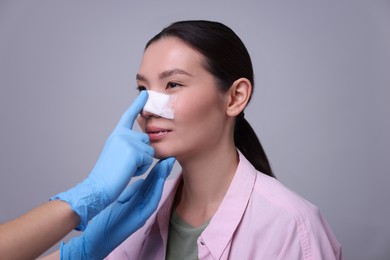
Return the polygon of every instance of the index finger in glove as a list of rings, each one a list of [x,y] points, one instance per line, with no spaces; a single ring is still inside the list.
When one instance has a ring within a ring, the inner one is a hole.
[[[126,188],[122,193],[117,200],[118,203],[125,203],[131,199],[141,186],[142,185],[144,180],[142,179],[138,179],[128,186]]]
[[[146,103],[148,98],[148,93],[145,91],[141,91],[140,93],[127,110],[122,116],[119,122],[118,123],[116,128],[124,127],[130,129],[132,129],[134,122]]]
[[[160,179],[162,180],[162,183],[164,183],[171,171],[175,162],[175,158],[174,157],[170,157],[165,159],[164,159],[157,162],[146,178],[142,186],[143,196],[146,197],[149,193],[149,195],[154,193],[156,191],[153,191],[155,183]]]
[[[175,160],[172,157],[171,159],[158,162],[149,174],[143,183],[138,192],[135,196],[141,202],[139,202],[141,206],[140,211],[140,216],[150,216],[156,210],[158,205],[161,198],[162,193],[165,181],[167,177],[172,169],[173,164]]]

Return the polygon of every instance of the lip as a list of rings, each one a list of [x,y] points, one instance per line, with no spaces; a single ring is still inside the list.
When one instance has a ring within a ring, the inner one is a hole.
[[[151,142],[160,140],[168,135],[171,131],[171,130],[159,127],[153,126],[149,126],[147,127],[146,127],[145,131],[148,135],[150,139]]]

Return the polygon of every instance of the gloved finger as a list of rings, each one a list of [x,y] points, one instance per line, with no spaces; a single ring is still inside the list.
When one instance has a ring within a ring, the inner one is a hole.
[[[133,140],[140,140],[144,143],[149,144],[150,142],[149,136],[145,133],[141,132],[137,132],[133,131],[129,128],[126,128],[122,127],[120,128],[116,128],[107,140],[109,141],[115,137],[118,136],[128,139]]]
[[[124,127],[130,129],[132,129],[134,122],[146,103],[148,98],[148,93],[145,91],[141,91],[140,93],[127,110],[122,116],[119,122],[118,123],[116,128]]]
[[[164,183],[166,179],[169,175],[173,167],[174,161],[175,163],[175,159],[174,157],[170,157],[165,159],[164,159],[157,162],[150,172],[145,180],[141,189],[144,197],[146,197],[148,194],[153,192],[153,184],[157,182],[159,180],[157,179],[162,179]]]
[[[150,173],[153,174],[157,174],[160,178],[164,178],[165,179],[168,177],[172,170],[174,164],[176,160],[174,157],[170,157],[163,159],[156,163],[156,164],[153,168]]]
[[[152,163],[152,161],[150,164],[146,164],[141,166],[136,169],[136,171],[133,176],[139,176],[144,174],[148,169]]]
[[[145,155],[144,154],[143,163],[138,166],[133,175],[134,176],[139,176],[144,174],[149,169],[153,162],[153,157],[152,157]]]
[[[154,155],[154,148],[148,144],[149,142],[149,137],[145,134],[143,134],[139,133],[139,135],[131,134],[118,134],[114,132],[105,143],[105,146],[101,154],[105,154],[109,150],[115,149],[134,150],[138,152],[142,152],[148,154],[153,157]],[[144,140],[140,140],[137,138],[144,138]]]
[[[140,179],[135,181],[127,187],[126,188],[122,193],[117,200],[117,202],[122,203],[122,204],[125,203],[130,200],[139,189],[142,185],[144,181],[143,179]]]
[[[141,187],[141,189],[146,191],[147,192],[143,194],[143,201],[144,199],[143,207],[141,210],[141,215],[151,215],[156,210],[162,195],[165,179],[158,177],[158,175],[156,175],[151,178],[154,181],[150,181],[146,187]],[[146,184],[145,181],[143,186]]]
[[[131,222],[132,227],[135,223],[139,227],[143,225],[148,218],[153,214],[157,208],[162,196],[165,180],[172,168],[175,159],[171,158],[167,160],[162,160],[157,163],[139,188],[133,195],[129,201],[125,204],[123,204],[126,216],[132,212],[137,212],[138,219],[138,223],[134,222],[133,218]],[[129,220],[131,218],[126,218]]]
[[[136,140],[133,140],[129,139],[131,140],[126,140],[129,146],[137,149],[137,151],[150,155],[152,158],[154,155],[154,148],[150,145],[144,142],[140,142]]]
[[[145,152],[141,152],[136,155],[138,157],[134,159],[137,161],[136,168],[134,170],[133,176],[138,176],[144,174],[149,168],[152,164],[153,163],[153,159],[154,151],[152,151],[152,153]],[[141,151],[141,148],[139,148],[139,151]]]
[[[150,139],[148,135],[149,134],[147,134],[143,132],[138,132],[133,131],[127,135],[135,139],[140,140],[144,143],[149,144],[150,144]]]
[[[143,214],[147,215],[151,215],[156,210],[161,198],[162,193],[164,188],[165,179],[159,178],[155,178],[157,179],[156,181],[151,183],[153,185],[149,187],[148,188],[149,191],[143,199],[149,203],[144,203],[144,207],[142,210]]]

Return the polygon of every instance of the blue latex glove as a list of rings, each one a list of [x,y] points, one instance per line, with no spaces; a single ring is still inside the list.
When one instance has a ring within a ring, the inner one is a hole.
[[[147,91],[142,91],[122,117],[114,130],[107,140],[99,158],[90,175],[81,183],[69,190],[59,194],[51,199],[60,199],[69,203],[74,211],[80,216],[80,225],[75,229],[84,230],[89,220],[91,219],[119,197],[119,196],[126,187],[133,176],[142,174],[149,168],[153,161],[154,150],[149,144],[149,138],[147,134],[133,131],[132,129],[134,122],[144,106],[148,98]]]
[[[119,198],[119,199],[95,217],[84,232],[82,236],[71,239],[68,243],[62,243],[60,249],[61,259],[102,259],[118,246],[133,233],[144,225],[146,221],[156,209],[161,198],[164,182],[171,171],[175,160],[173,157],[160,161],[155,165],[145,180],[139,179],[128,187]]]

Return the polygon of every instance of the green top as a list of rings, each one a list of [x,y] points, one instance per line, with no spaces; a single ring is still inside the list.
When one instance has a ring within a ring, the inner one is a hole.
[[[166,260],[175,260],[184,259],[189,260],[194,259],[198,259],[198,251],[197,240],[203,231],[209,224],[210,220],[198,227],[194,227],[185,222],[173,211],[171,215],[169,229],[168,238],[168,242],[166,256]]]

